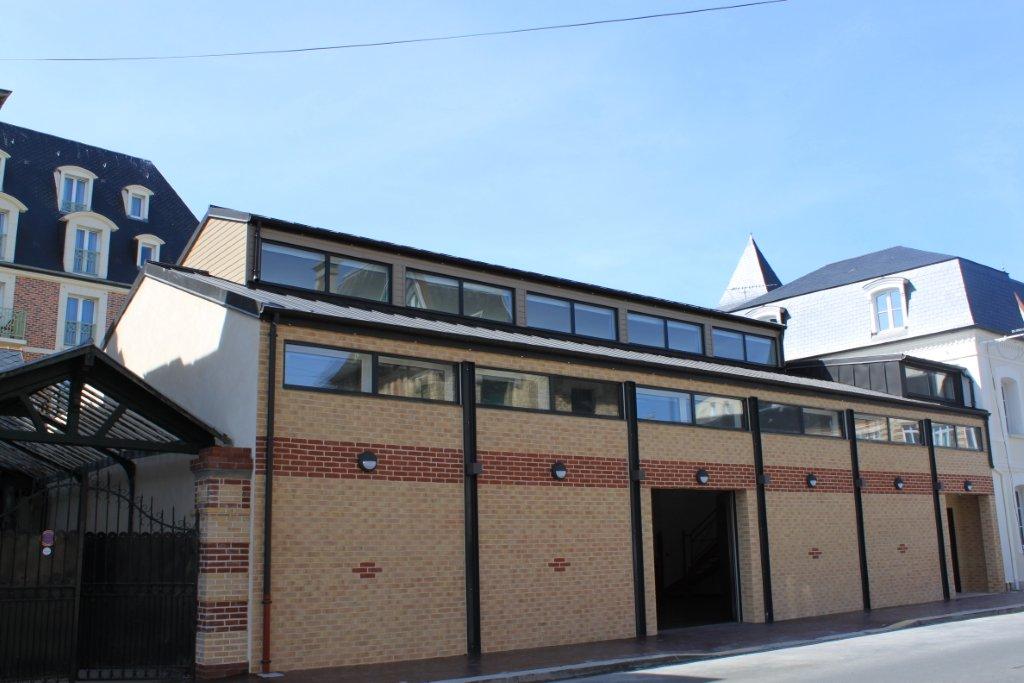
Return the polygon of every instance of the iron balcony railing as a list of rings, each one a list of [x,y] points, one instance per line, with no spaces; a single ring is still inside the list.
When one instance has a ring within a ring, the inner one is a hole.
[[[13,339],[21,340],[25,339],[27,314],[25,310],[9,309],[0,308],[0,338]]]
[[[79,273],[95,275],[97,272],[97,264],[100,252],[86,249],[76,249],[74,255],[73,271]]]
[[[64,338],[64,346],[69,347],[85,344],[93,341],[95,325],[90,323],[85,323],[68,321],[65,323]]]
[[[77,202],[65,199],[61,201],[60,210],[64,213],[72,213],[82,211],[89,211],[89,205],[83,202]]]

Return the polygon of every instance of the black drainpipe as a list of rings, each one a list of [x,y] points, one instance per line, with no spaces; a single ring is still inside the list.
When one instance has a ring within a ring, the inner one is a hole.
[[[757,397],[749,397],[747,401],[748,415],[752,440],[756,482],[756,495],[763,595],[765,623],[774,623],[771,570],[765,488],[768,480],[764,472],[763,452],[759,419],[759,403]]]
[[[846,435],[850,444],[851,465],[853,482],[856,524],[859,558],[863,606],[863,610],[871,611],[871,602],[865,528],[864,521],[862,493],[862,482],[860,473],[858,445],[856,435],[855,414],[852,409],[847,409],[844,413]]]
[[[940,499],[940,490],[932,428],[932,421],[926,418],[923,422],[924,439],[927,446],[931,472],[933,505],[935,518],[943,599],[946,601],[950,600],[949,581],[946,559],[945,542],[942,523],[942,509]]]
[[[477,461],[475,363],[461,362],[461,383],[460,393],[463,409],[464,502],[465,572],[467,635],[467,651],[470,656],[479,656],[481,652],[480,581],[479,552],[479,521],[477,479],[482,470],[482,465]]]
[[[264,673],[270,673],[271,655],[271,632],[270,623],[272,598],[271,593],[272,508],[275,403],[276,373],[277,312],[273,312],[269,323],[268,342],[268,377],[266,419],[265,452],[264,518],[263,547],[262,617],[263,621],[262,636],[262,653],[261,668]]]
[[[627,438],[630,506],[635,618],[636,637],[641,638],[647,636],[646,602],[642,532],[641,484],[645,476],[640,461],[636,403],[636,382],[626,381],[624,385],[624,412],[627,428]]]

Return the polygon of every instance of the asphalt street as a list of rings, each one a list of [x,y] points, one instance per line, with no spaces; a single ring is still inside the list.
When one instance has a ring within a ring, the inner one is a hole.
[[[870,683],[927,681],[931,683],[953,681],[1024,681],[1024,612],[908,629],[780,650],[587,678],[574,680],[604,683],[697,683],[715,681],[801,682],[824,681]]]

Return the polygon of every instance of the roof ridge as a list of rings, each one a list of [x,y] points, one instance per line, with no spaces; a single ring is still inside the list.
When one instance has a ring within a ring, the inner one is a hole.
[[[59,135],[29,128],[8,122],[0,121],[0,126],[7,126],[38,135],[47,137],[69,143],[85,146],[111,154],[117,155],[131,159],[141,161],[151,165],[156,168],[155,163],[150,159],[111,149],[90,143],[69,138]]]

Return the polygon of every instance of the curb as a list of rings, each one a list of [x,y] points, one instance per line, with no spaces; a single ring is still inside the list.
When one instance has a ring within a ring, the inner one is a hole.
[[[437,683],[535,683],[566,680],[588,676],[625,672],[656,666],[666,666],[790,648],[933,625],[1008,614],[1024,612],[1024,604],[971,610],[941,615],[904,620],[880,627],[829,635],[712,652],[678,652],[585,662],[580,663],[443,680]]]

